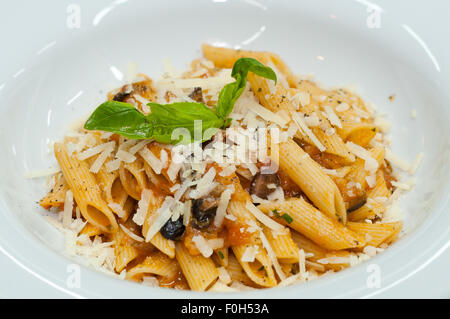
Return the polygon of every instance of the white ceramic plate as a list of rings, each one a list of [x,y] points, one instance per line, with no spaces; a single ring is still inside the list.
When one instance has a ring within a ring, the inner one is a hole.
[[[142,297],[150,298],[223,297],[228,295],[185,292],[151,288],[115,279],[85,268],[81,271],[81,288],[70,289],[67,285],[71,261],[62,255],[63,238],[43,217],[44,210],[35,203],[44,194],[43,181],[23,179],[25,171],[51,167],[54,163],[46,143],[62,137],[64,129],[73,119],[85,115],[103,100],[108,89],[119,86],[128,63],[137,62],[140,71],[154,77],[161,73],[163,57],[169,57],[180,69],[200,53],[200,43],[207,42],[251,49],[268,50],[279,53],[296,72],[315,74],[318,81],[331,85],[355,84],[357,91],[380,107],[392,123],[393,150],[411,163],[419,152],[426,154],[418,173],[418,185],[402,199],[408,234],[383,253],[367,263],[304,285],[238,294],[232,297],[280,297],[450,297],[447,269],[450,261],[449,250],[449,128],[450,47],[447,40],[450,26],[447,15],[450,9],[449,1],[368,1],[364,0],[320,1],[207,0],[203,1],[103,1],[63,1],[21,1],[1,2],[0,11],[9,13],[2,18],[0,32],[3,45],[0,54],[0,149],[1,153],[0,206],[0,294],[5,297]],[[381,271],[381,287],[369,289],[367,282],[371,264],[376,264]],[[394,102],[387,101],[390,94],[397,94]],[[409,117],[413,108],[417,113],[416,120]]]

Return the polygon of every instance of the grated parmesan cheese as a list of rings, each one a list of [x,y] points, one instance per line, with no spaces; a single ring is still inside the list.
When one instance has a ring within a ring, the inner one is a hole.
[[[253,245],[247,247],[242,256],[241,259],[242,262],[254,262],[259,250],[259,246],[257,245]]]
[[[142,284],[147,285],[153,287],[159,287],[159,282],[157,278],[153,276],[143,276],[142,280]]]
[[[183,221],[183,225],[186,226],[188,225],[190,220],[191,214],[192,202],[189,200],[184,203]]]
[[[347,142],[346,145],[351,152],[356,156],[364,160],[365,161],[365,165],[364,167],[366,171],[373,173],[375,173],[378,168],[379,164],[378,163],[371,155],[369,151],[368,151],[364,148],[352,142]]]
[[[230,287],[225,284],[220,280],[219,279],[209,290],[208,288],[208,292],[233,292],[241,290],[241,288],[234,287]]]
[[[208,243],[203,236],[199,235],[195,235],[197,236],[193,236],[192,240],[197,248],[203,256],[207,258],[211,256],[213,252],[213,250],[208,244]]]
[[[349,257],[344,257],[334,256],[330,256],[332,257],[328,257],[317,260],[318,263],[323,264],[349,264],[350,262],[350,261]]]
[[[293,96],[289,99],[294,103],[294,105],[298,111],[299,107],[300,104],[303,107],[309,104],[310,104],[311,97],[309,93],[307,92],[298,92]]]
[[[224,217],[225,217],[227,208],[232,195],[234,192],[234,185],[231,185],[226,188],[226,190],[222,192],[217,209],[216,210],[216,214],[214,220],[214,224],[216,227],[220,227],[222,225]]]
[[[136,157],[132,154],[128,152],[123,150],[119,150],[116,154],[116,158],[122,161],[127,163],[131,163],[135,161],[136,159]]]
[[[343,102],[344,103],[340,103],[335,109],[337,110],[335,111],[342,112],[349,110],[350,106],[347,103]]]
[[[142,157],[150,166],[156,174],[161,174],[161,172],[164,166],[160,159],[159,159],[154,155],[152,151],[151,151],[146,147],[144,147],[138,152]]]
[[[411,164],[410,164],[405,160],[401,158],[397,155],[393,153],[390,149],[386,148],[385,151],[385,158],[394,166],[404,171],[409,171],[411,168]]]
[[[404,183],[393,181],[390,183],[394,186],[403,190],[410,190],[411,188],[410,184]]]
[[[327,118],[330,122],[331,124],[340,128],[342,128],[342,124],[339,118],[331,107],[327,105],[328,106],[324,106],[325,113]]]
[[[173,160],[172,160],[168,168],[167,173],[168,176],[171,181],[174,182],[182,166],[182,163],[177,163]]]
[[[142,140],[133,146],[129,148],[128,152],[133,155],[140,151],[142,149],[153,140]]]
[[[98,173],[98,172],[103,165],[106,160],[110,155],[114,149],[115,141],[114,144],[107,146],[100,154],[91,166],[90,169],[90,171],[94,173]]]
[[[272,122],[277,124],[281,127],[285,127],[287,125],[288,121],[287,121],[279,115],[272,112],[266,108],[262,106],[257,102],[253,100],[253,103],[249,101],[250,103],[247,104],[247,107],[256,114],[265,120],[269,122]]]
[[[217,183],[214,180],[216,173],[214,167],[211,167],[202,177],[197,183],[196,189],[191,191],[190,193],[190,197],[194,199],[197,199],[207,195],[212,189],[216,187]]]
[[[24,177],[28,179],[40,178],[50,176],[58,173],[62,170],[59,168],[48,168],[50,169],[38,170],[28,171],[24,173]]]
[[[256,219],[266,226],[275,231],[282,232],[284,231],[284,226],[276,222],[259,210],[254,204],[249,201],[248,200],[245,207],[252,213],[252,214]]]
[[[120,168],[121,162],[123,162],[119,159],[115,159],[106,163],[105,166],[108,173],[112,172]]]
[[[312,141],[318,149],[322,152],[326,150],[325,146],[320,142],[314,134],[305,123],[304,120],[303,113],[293,112],[291,114],[294,121],[297,125],[300,131],[305,133]]]
[[[94,147],[89,148],[82,152],[77,155],[79,156],[77,156],[79,160],[85,160],[91,157],[100,153],[106,149],[115,146],[115,142],[113,141],[105,143],[101,144],[100,144]]]
[[[232,283],[230,282],[232,281],[231,277],[226,269],[227,268],[221,267],[218,268],[219,276],[220,281],[226,284]]]
[[[374,188],[376,185],[376,175],[372,174],[374,175],[365,176],[367,177],[365,179],[367,183],[370,188]]]
[[[131,238],[138,242],[143,242],[144,240],[145,239],[135,234],[130,230],[123,225],[121,224],[119,224],[119,225],[124,232]]]
[[[156,212],[156,217],[153,221],[153,222],[150,226],[148,231],[145,237],[146,242],[149,242],[160,230],[164,225],[171,217],[172,213],[171,209],[175,202],[176,202],[173,197],[169,196],[167,196],[164,201],[162,205]]]
[[[278,261],[277,257],[270,244],[263,232],[264,231],[260,230],[260,238],[263,246],[266,250],[271,261],[280,280],[282,280],[286,279],[286,277]]]
[[[151,194],[151,190],[147,189],[143,189],[141,193],[141,198],[138,203],[138,207],[133,217],[133,220],[137,225],[142,226],[144,223],[148,210],[150,202]]]
[[[117,203],[108,203],[108,206],[117,214],[119,218],[123,218],[124,217],[126,213],[121,205]]]

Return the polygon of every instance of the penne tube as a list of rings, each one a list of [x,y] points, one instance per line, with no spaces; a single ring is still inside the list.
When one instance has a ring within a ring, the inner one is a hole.
[[[318,245],[312,241],[296,231],[292,231],[292,238],[299,248],[304,250],[307,255],[306,260],[306,266],[310,262],[318,264],[319,266],[315,265],[314,269],[319,268],[319,270],[323,272],[323,269],[331,269],[337,271],[349,266],[349,263],[335,264],[321,264],[316,262],[324,258],[333,257],[331,256],[338,257],[347,258],[351,255],[348,251],[344,250],[328,250]]]
[[[280,168],[287,173],[290,177],[319,209],[332,218],[341,220],[345,225],[347,216],[344,202],[339,190],[336,185],[329,176],[324,173],[319,164],[312,160],[308,154],[301,149],[293,140],[290,139],[286,142],[278,144],[279,150],[279,156],[275,156],[271,155],[272,160],[279,165]]]
[[[226,269],[230,276],[232,280],[232,281],[236,281],[245,284],[245,285],[255,287],[256,284],[250,279],[233,253],[229,254],[228,264],[226,268]]]
[[[375,199],[378,198],[387,198],[391,196],[391,192],[387,187],[383,174],[383,173],[380,169],[376,174],[376,183],[374,187],[368,191],[368,197]]]
[[[134,246],[130,244],[132,241],[124,231],[119,226],[119,230],[113,235],[113,239],[115,243],[114,245],[115,263],[115,270],[119,273],[133,260],[138,257],[138,250]]]
[[[125,208],[125,205],[129,196],[125,191],[122,185],[119,175],[119,171],[117,170],[110,172],[106,172],[106,167],[104,164],[100,169],[96,176],[98,182],[100,186],[103,191],[104,197],[108,205],[115,214],[123,221],[127,221],[130,211],[130,210]]]
[[[377,217],[378,216],[382,216],[382,214],[385,210],[385,209],[384,205],[380,203],[375,200],[370,201],[370,197],[368,201],[368,202],[361,207],[356,210],[349,213],[348,216],[348,220],[351,221],[359,221],[361,222],[367,219],[371,220]]]
[[[299,255],[298,253],[299,249],[291,237],[291,233],[288,229],[285,233],[276,233],[266,227],[263,227],[264,233],[275,253],[279,261],[286,264],[291,263],[298,263],[299,259]]]
[[[99,228],[93,225],[88,222],[83,228],[80,232],[80,235],[85,235],[89,237],[93,237],[102,234],[102,230]]]
[[[359,145],[366,148],[369,143],[375,136],[378,131],[377,127],[371,123],[359,122],[343,121],[342,128],[337,130],[340,137],[345,141],[349,141]]]
[[[131,280],[140,281],[144,275],[154,275],[164,277],[164,278],[175,279],[178,277],[179,270],[179,266],[176,260],[168,258],[167,256],[161,253],[156,252],[146,257],[144,261],[131,269],[127,271],[126,278]]]
[[[279,222],[286,225],[302,234],[324,248],[332,250],[338,250],[352,248],[363,247],[365,243],[363,238],[347,228],[335,220],[330,218],[320,211],[308,203],[302,198],[292,198],[281,202],[275,202],[266,204],[262,204],[258,206],[260,210],[270,216]],[[287,214],[292,218],[292,222],[288,224],[283,218],[276,217],[273,213],[275,209],[279,215]]]
[[[181,268],[181,270],[187,281],[189,286],[193,290],[200,291],[204,291],[214,283],[218,277],[219,273],[214,263],[210,258],[206,258],[201,255],[193,256],[189,253],[188,249],[181,243],[176,243],[176,258]]]
[[[361,235],[366,239],[366,245],[377,247],[387,240],[393,235],[399,232],[402,227],[402,222],[382,223],[377,223],[373,224],[371,223],[366,223],[348,222],[348,228]]]
[[[39,203],[43,208],[48,209],[51,207],[56,207],[61,208],[64,206],[65,198],[66,193],[69,188],[62,174],[58,174],[54,176],[55,180],[54,186],[52,188],[40,201]]]
[[[258,251],[253,262],[248,262],[242,260],[245,253],[248,247],[253,245],[239,245],[237,246],[233,246],[232,249],[235,256],[241,266],[249,278],[256,284],[263,287],[274,287],[277,283],[274,271],[272,267],[272,263],[270,259],[262,245],[257,245]]]
[[[118,227],[115,217],[105,201],[101,198],[101,191],[95,180],[95,178],[89,170],[87,163],[79,160],[76,156],[69,156],[65,148],[64,144],[59,143],[55,143],[54,147],[55,155],[63,173],[64,177],[73,193],[73,195],[82,215],[88,222],[104,231],[109,233],[117,231]]]
[[[146,175],[144,169],[144,164],[141,158],[137,158],[134,162],[130,163],[126,163],[122,162],[119,171],[120,180],[123,187],[128,195],[137,200],[140,200],[142,190],[146,188],[148,183]]]
[[[150,227],[157,210],[159,209],[162,204],[164,200],[163,196],[157,194],[151,190],[148,190],[150,195],[149,204],[147,209],[147,213],[142,228],[142,235],[146,238],[147,233]],[[159,231],[151,238],[150,243],[151,243],[162,252],[171,258],[175,258],[175,245],[173,241],[163,237]]]
[[[229,258],[229,251],[228,247],[223,247],[225,248],[220,248],[214,251],[214,253],[213,258],[215,263],[221,266],[226,267],[228,266]]]

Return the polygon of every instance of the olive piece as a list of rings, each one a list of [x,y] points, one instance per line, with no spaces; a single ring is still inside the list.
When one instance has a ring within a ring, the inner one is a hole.
[[[195,87],[193,91],[189,94],[189,97],[193,100],[199,103],[204,103],[202,91],[202,88],[200,87]]]
[[[177,240],[178,239],[183,235],[185,231],[185,227],[183,224],[182,218],[181,217],[176,220],[177,221],[172,221],[172,219],[169,219],[164,225],[161,229],[160,232],[163,237],[167,239],[173,240]]]
[[[260,172],[255,175],[251,183],[250,188],[250,194],[252,194],[258,196],[258,197],[263,199],[267,199],[268,195],[274,191],[276,189],[272,188],[268,188],[268,185],[274,184],[277,188],[280,184],[280,180],[279,177],[276,173],[270,174],[264,174]]]
[[[116,94],[113,98],[114,101],[117,101],[122,102],[131,95],[129,94],[131,93],[129,93],[120,92]]]
[[[363,206],[367,202],[367,198],[364,194],[364,196],[361,196],[354,199],[349,202],[349,206],[347,210],[347,212],[351,212],[356,210]]]
[[[192,224],[196,229],[204,229],[210,226],[214,219],[216,214],[217,207],[209,208],[212,206],[208,202],[202,199],[198,199],[193,201],[192,208],[192,217],[193,215]]]

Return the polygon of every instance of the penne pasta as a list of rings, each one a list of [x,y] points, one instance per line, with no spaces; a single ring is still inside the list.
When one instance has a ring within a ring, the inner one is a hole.
[[[365,243],[363,238],[347,228],[337,221],[330,218],[318,210],[301,198],[292,198],[280,203],[271,203],[258,205],[260,210],[270,216],[271,213],[278,222],[283,223],[307,237],[319,245],[327,249],[334,250],[363,247]],[[280,215],[285,214],[289,215],[292,219],[290,224],[272,214],[275,209]]]
[[[115,270],[120,273],[131,261],[138,257],[139,253],[136,247],[130,244],[131,241],[121,228],[113,235],[113,239],[115,243],[114,247],[115,257]]]
[[[143,276],[148,275],[154,275],[162,277],[171,279],[175,279],[178,275],[179,269],[177,262],[173,259],[168,258],[168,257],[161,253],[155,253],[145,258],[143,262],[137,265],[129,270],[126,275],[127,279],[138,281],[142,279]]]
[[[212,260],[201,256],[192,256],[187,249],[183,244],[176,244],[176,258],[187,281],[189,286],[192,290],[200,291],[204,291],[213,284],[219,275],[218,271],[214,264]]]
[[[298,253],[299,249],[293,240],[291,236],[291,231],[287,230],[283,233],[277,233],[271,230],[264,226],[264,233],[275,253],[279,261],[286,264],[298,263],[299,259]]]
[[[149,201],[147,209],[145,214],[144,221],[142,229],[142,234],[147,242],[147,234],[152,222],[153,223],[156,212],[160,207],[163,201],[163,197],[148,189],[149,195]],[[162,252],[171,258],[175,258],[175,245],[173,241],[165,238],[158,232],[148,241],[152,244]]]
[[[365,237],[366,245],[377,247],[384,242],[389,238],[400,230],[402,226],[402,222],[384,223],[374,223],[376,224],[368,223],[364,223],[348,222],[348,228],[361,235]]]
[[[290,140],[279,144],[279,157],[272,156],[272,160],[277,163],[282,170],[284,170],[318,208],[332,218],[341,220],[345,225],[347,216],[344,203],[341,195],[337,187],[330,178],[325,174],[317,163],[310,158],[308,154],[303,151],[294,141]]]
[[[46,209],[48,209],[51,207],[57,207],[62,208],[64,205],[65,197],[66,193],[69,188],[62,174],[54,175],[55,180],[54,185],[50,191],[40,200],[39,204]]]
[[[119,170],[119,174],[122,187],[123,187],[127,194],[136,200],[140,200],[142,190],[147,188],[147,178],[145,174],[143,161],[137,158],[134,162],[130,163],[124,163],[122,162]]]
[[[74,197],[83,217],[90,223],[105,232],[113,232],[117,230],[118,226],[115,217],[101,196],[101,192],[93,174],[89,172],[89,168],[85,162],[79,160],[74,156],[69,156],[63,144],[55,143],[54,148],[56,157],[63,173],[64,177],[73,193]]]
[[[263,245],[256,245],[257,249],[257,253],[254,258],[254,261],[246,261],[243,257],[247,249],[251,247],[251,245],[241,245],[237,246],[233,246],[232,249],[235,256],[237,260],[249,278],[256,284],[263,287],[271,287],[275,286],[277,282],[276,280],[274,271],[272,267],[272,263],[269,257],[262,246]]]

